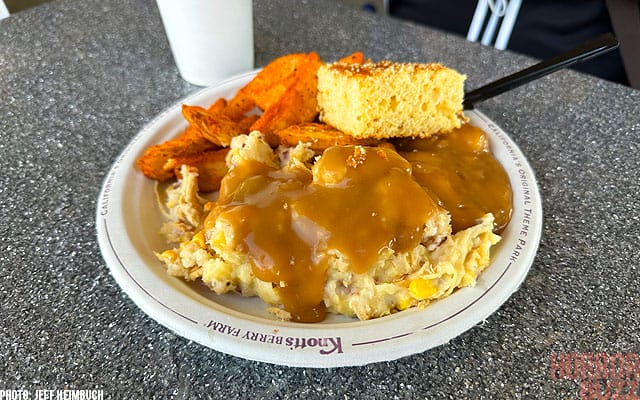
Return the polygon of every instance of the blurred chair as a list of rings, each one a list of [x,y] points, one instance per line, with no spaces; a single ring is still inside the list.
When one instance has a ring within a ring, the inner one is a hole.
[[[636,0],[606,0],[606,4],[608,9],[614,31],[620,44],[620,51],[630,86],[640,90],[640,1]]]
[[[640,0],[497,0],[389,0],[389,15],[424,24],[468,39],[541,59],[549,58],[575,47],[599,35],[614,31],[620,43],[620,50],[577,65],[572,68],[618,83],[638,87],[640,79],[629,75],[640,76]]]
[[[484,45],[492,45],[496,48],[502,50],[506,49],[509,40],[521,5],[521,0],[480,0],[477,4],[467,35],[467,40],[475,42],[479,40]],[[487,15],[490,10],[491,14],[487,21]],[[480,40],[480,34],[484,27],[484,31]],[[497,38],[496,35],[496,29],[498,29]]]

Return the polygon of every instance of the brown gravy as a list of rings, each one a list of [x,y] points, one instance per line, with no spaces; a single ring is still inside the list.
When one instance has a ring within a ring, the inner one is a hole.
[[[428,139],[402,140],[395,143],[399,153],[387,147],[339,146],[328,148],[314,167],[314,174],[303,168],[293,170],[277,169],[256,161],[243,163],[229,171],[223,180],[217,204],[208,221],[221,218],[233,228],[233,246],[250,256],[253,273],[262,281],[271,282],[285,308],[297,322],[316,322],[324,319],[326,311],[322,299],[331,249],[339,250],[347,259],[352,272],[365,273],[385,247],[401,252],[410,250],[420,243],[424,223],[439,206],[451,212],[453,232],[475,225],[477,219],[491,211],[495,217],[495,231],[500,232],[510,220],[512,195],[508,177],[490,151],[487,136],[483,131],[469,124],[453,132]]]
[[[353,146],[327,148],[315,167],[315,179],[305,168],[297,171],[278,170],[258,162],[251,162],[232,169],[223,180],[216,211],[216,218],[222,218],[232,225],[234,233],[234,246],[250,255],[254,274],[263,281],[270,282],[278,293],[285,309],[291,313],[294,321],[313,322],[323,320],[326,313],[322,302],[330,249],[339,250],[348,260],[351,270],[357,273],[366,272],[385,247],[400,252],[407,251],[418,245],[421,239],[424,222],[438,209],[436,203],[412,177],[410,164],[393,150],[385,148]]]
[[[414,178],[437,200],[439,205],[450,212],[452,219],[452,228],[454,232],[473,226],[480,217],[489,212],[494,214],[494,232],[501,233],[511,219],[512,207],[512,192],[509,179],[503,167],[494,157],[490,151],[488,137],[481,129],[469,124],[465,125],[447,134],[439,135],[426,139],[402,140],[396,144],[401,155],[411,163]]]

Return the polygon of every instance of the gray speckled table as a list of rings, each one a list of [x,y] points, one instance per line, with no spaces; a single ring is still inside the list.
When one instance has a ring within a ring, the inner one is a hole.
[[[178,336],[141,312],[113,280],[96,244],[95,215],[99,189],[112,163],[137,131],[168,105],[198,89],[179,79],[153,0],[62,0],[29,10],[0,21],[0,241],[0,398],[19,394],[8,390],[24,390],[33,399],[38,389],[101,389],[105,398],[542,398],[579,398],[586,385],[598,381],[580,376],[586,366],[565,376],[556,371],[560,357],[588,360],[622,357],[630,369],[640,353],[640,297],[638,293],[640,158],[640,92],[570,71],[563,71],[484,103],[480,109],[508,132],[525,154],[535,171],[543,199],[544,229],[538,254],[521,289],[483,323],[438,348],[395,361],[338,369],[299,369],[265,364],[225,355]],[[440,61],[467,74],[470,89],[530,64],[528,58],[487,48],[425,28],[362,12],[331,1],[272,0],[255,2],[256,67],[283,53],[314,50],[327,60],[361,49],[369,58],[402,61]],[[638,372],[620,376],[627,394],[638,381]],[[600,384],[614,381],[611,373]]]

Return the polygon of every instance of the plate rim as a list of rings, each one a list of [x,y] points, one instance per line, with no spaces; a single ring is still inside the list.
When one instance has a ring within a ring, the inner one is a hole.
[[[508,134],[478,109],[466,112],[468,116],[490,130],[490,142],[505,146],[525,176],[529,190],[531,207],[530,228],[527,235],[517,238],[523,241],[522,250],[512,263],[520,269],[515,273],[508,265],[502,273],[478,298],[452,315],[444,315],[441,321],[425,325],[420,323],[420,314],[430,310],[431,305],[422,310],[406,310],[389,316],[367,321],[355,321],[346,323],[300,324],[270,320],[245,315],[241,318],[224,308],[209,310],[216,320],[192,315],[207,308],[191,297],[178,293],[172,296],[157,292],[164,286],[143,272],[151,268],[138,253],[121,238],[128,235],[123,218],[123,203],[119,203],[127,182],[120,180],[134,169],[132,162],[146,142],[159,136],[158,129],[175,119],[181,104],[207,101],[218,94],[246,83],[258,71],[251,71],[233,77],[213,86],[203,89],[183,98],[166,108],[140,129],[116,159],[103,181],[96,208],[96,227],[98,243],[103,257],[113,277],[121,288],[144,313],[179,335],[221,352],[246,359],[287,366],[320,368],[356,366],[396,359],[425,351],[443,344],[472,328],[483,321],[500,308],[522,284],[534,260],[542,234],[542,202],[535,174],[524,155]],[[407,324],[407,329],[393,331],[385,336],[358,341],[351,340],[365,329],[372,331],[387,328],[397,320]],[[515,276],[515,280],[498,292],[500,296],[489,300],[485,296],[496,287],[507,274]],[[468,314],[473,307],[473,318],[458,318],[463,314]],[[457,290],[471,292],[478,290],[478,286]],[[492,254],[492,262],[479,278],[479,282],[495,261]],[[506,231],[513,229],[513,218]],[[486,307],[477,309],[478,302]],[[329,335],[337,330],[341,335]]]

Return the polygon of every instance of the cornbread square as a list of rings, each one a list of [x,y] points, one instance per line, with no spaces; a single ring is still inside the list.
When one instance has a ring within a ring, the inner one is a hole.
[[[396,63],[382,61],[375,63],[354,64],[338,63],[322,65],[318,71],[318,100],[321,121],[333,126],[348,134],[358,138],[427,137],[439,132],[446,132],[459,127],[464,121],[462,110],[465,76],[440,64]]]

